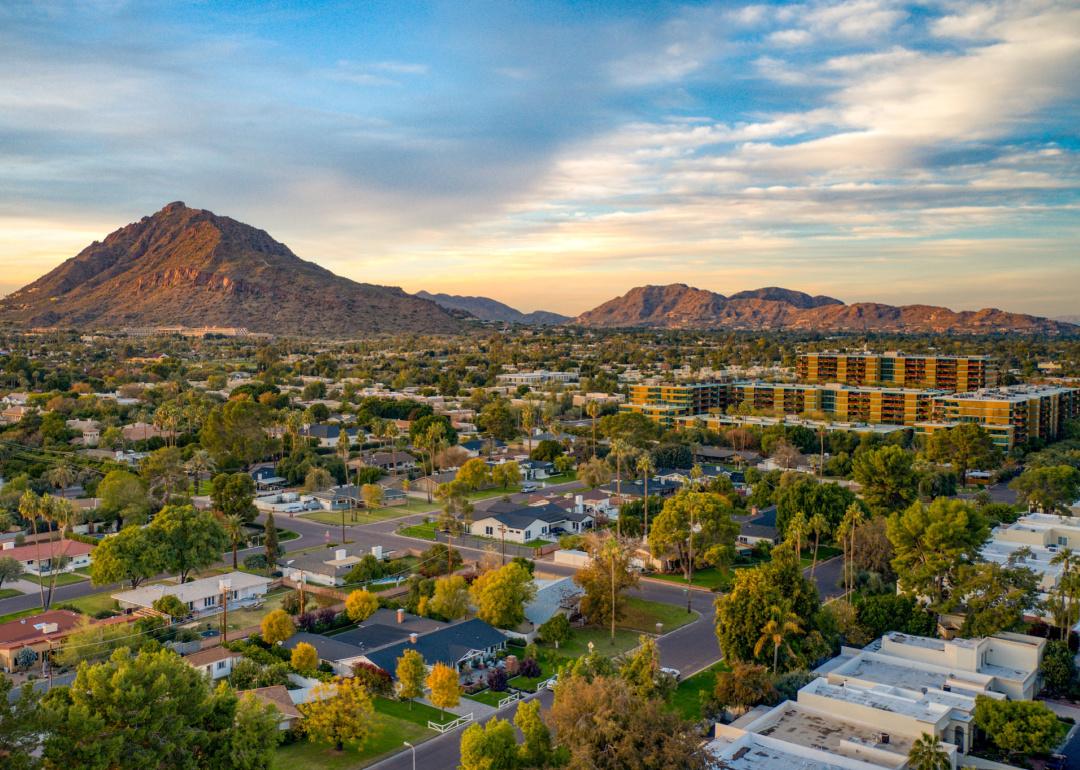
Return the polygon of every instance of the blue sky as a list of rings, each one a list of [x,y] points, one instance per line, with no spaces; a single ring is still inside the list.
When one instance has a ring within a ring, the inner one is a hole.
[[[577,313],[641,283],[684,282],[724,293],[778,284],[852,301],[925,302],[963,308],[995,306],[1047,315],[1080,314],[1080,5],[1049,0],[907,4],[880,0],[791,3],[536,2],[144,3],[119,0],[25,3],[0,3],[0,289],[12,291],[114,229],[177,199],[260,226],[304,257],[357,280],[435,291],[487,294],[521,307]]]

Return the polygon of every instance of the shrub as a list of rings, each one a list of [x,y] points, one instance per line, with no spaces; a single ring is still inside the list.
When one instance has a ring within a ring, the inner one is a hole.
[[[265,554],[253,554],[244,558],[242,563],[246,569],[253,570],[262,570],[267,568],[268,564]]]
[[[335,622],[338,617],[337,611],[331,608],[322,608],[315,613],[316,621],[316,627],[320,632],[331,629],[335,626]],[[346,623],[348,622],[346,618]]]
[[[374,695],[389,697],[393,694],[393,681],[391,676],[384,670],[374,665],[363,662],[359,662],[353,665],[353,675]]]
[[[541,672],[541,667],[534,657],[527,657],[521,662],[519,670],[520,675],[529,678],[534,678],[540,676]]]
[[[190,610],[180,599],[173,595],[165,595],[153,602],[152,607],[159,612],[167,615],[174,619],[181,619],[186,617],[190,614]]]
[[[298,627],[304,631],[311,633],[315,631],[317,623],[317,618],[315,613],[309,612],[305,612],[298,616],[296,620]]]
[[[489,672],[486,679],[489,689],[495,692],[505,692],[507,688],[507,682],[508,678],[506,672],[500,668],[495,668]]]
[[[297,615],[301,614],[306,610],[306,606],[310,603],[310,595],[304,594],[304,607],[301,606],[300,591],[293,591],[282,598],[281,608],[290,615]]]

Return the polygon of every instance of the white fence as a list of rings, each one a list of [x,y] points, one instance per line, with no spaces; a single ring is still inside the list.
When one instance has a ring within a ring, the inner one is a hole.
[[[499,700],[498,704],[498,708],[501,709],[521,699],[521,692],[515,692]]]
[[[474,713],[469,713],[458,718],[448,723],[442,724],[432,721],[428,721],[427,726],[431,729],[435,730],[441,733],[445,733],[463,725],[473,721],[474,717]]]

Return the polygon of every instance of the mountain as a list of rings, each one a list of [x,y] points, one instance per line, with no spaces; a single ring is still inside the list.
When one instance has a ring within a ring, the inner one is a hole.
[[[772,287],[734,294],[729,297],[680,284],[638,287],[577,317],[572,323],[588,327],[612,328],[625,327],[717,329],[779,329],[814,331],[855,331],[931,333],[983,333],[1006,332],[1055,334],[1080,332],[1080,327],[1044,318],[992,309],[955,312],[946,308],[926,305],[893,306],[879,303],[856,303],[848,305],[832,298]]]
[[[1074,324],[1080,324],[1080,315],[1069,315],[1065,316],[1060,316],[1054,319],[1055,320],[1067,323]]]
[[[462,330],[465,324],[432,302],[409,295],[401,289],[355,282],[300,258],[263,231],[237,221],[175,202],[155,213],[108,235],[103,242],[95,242],[38,280],[0,300],[0,320],[26,325],[106,328],[168,325],[245,327],[251,331],[310,336],[346,337],[363,333],[400,332],[452,333]]]
[[[451,295],[443,293],[434,294],[422,290],[413,295],[421,298],[432,301],[444,308],[451,310],[465,311],[480,320],[535,325],[557,325],[570,321],[570,317],[547,311],[538,311],[523,313],[505,304],[486,297],[476,296]]]

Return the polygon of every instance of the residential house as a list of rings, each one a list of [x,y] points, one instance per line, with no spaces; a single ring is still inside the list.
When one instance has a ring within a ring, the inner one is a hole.
[[[395,676],[397,660],[406,649],[414,649],[420,653],[427,664],[443,663],[461,672],[467,671],[474,663],[492,658],[506,646],[507,637],[484,621],[475,618],[423,634],[413,634],[405,641],[389,645],[363,654],[362,659],[388,672],[391,676]]]
[[[0,558],[6,557],[15,559],[22,565],[24,572],[40,577],[51,575],[55,572],[66,573],[90,567],[94,545],[64,538],[59,540],[42,541],[18,546],[12,541],[3,541],[0,552]]]
[[[524,481],[538,481],[546,479],[556,475],[554,463],[546,461],[524,460],[518,463]]]
[[[363,660],[364,650],[359,646],[341,641],[336,637],[329,637],[319,634],[304,632],[298,632],[284,642],[285,648],[291,650],[301,643],[307,643],[315,648],[320,661],[329,664],[339,676],[351,676],[353,665]]]
[[[238,691],[237,698],[243,698],[248,695],[252,695],[260,703],[270,705],[279,712],[280,717],[278,725],[278,730],[284,732],[294,728],[304,717],[292,699],[288,688],[284,685],[275,685],[267,687]]]
[[[476,457],[489,454],[501,449],[505,449],[506,445],[502,440],[483,439],[474,439],[459,443],[459,446],[466,451],[469,457]]]
[[[154,438],[158,438],[165,439],[173,437],[175,433],[169,430],[163,430],[152,424],[141,422],[137,422],[123,426],[121,430],[124,440],[133,442],[138,441],[145,441]]]
[[[71,419],[66,421],[66,427],[71,430],[80,434],[74,441],[86,447],[96,447],[100,441],[100,424],[97,420],[87,419],[89,420]]]
[[[163,583],[144,586],[132,590],[119,592],[112,595],[122,608],[138,611],[151,611],[155,601],[167,595],[175,596],[186,605],[194,616],[199,617],[216,614],[222,610],[222,595],[227,594],[228,610],[260,605],[272,581],[267,578],[243,572],[234,571],[223,575],[205,578],[181,584]]]
[[[355,565],[366,555],[370,554],[381,560],[386,557],[380,545],[369,549],[356,546],[345,546],[333,549],[332,554],[329,550],[292,557],[287,556],[278,563],[284,577],[299,583],[301,579],[311,583],[328,586],[340,586],[345,584],[345,578]]]
[[[243,657],[238,653],[233,652],[222,646],[215,646],[195,652],[183,658],[184,662],[192,667],[205,673],[212,681],[224,678],[231,674],[235,661]]]
[[[301,436],[317,439],[319,446],[323,448],[337,448],[342,425],[333,423],[305,425],[301,430]],[[345,428],[350,445],[356,442],[359,432],[357,428]]]
[[[15,662],[16,657],[21,650],[28,647],[35,652],[36,661],[40,661],[42,653],[58,647],[68,635],[79,629],[87,622],[87,617],[69,610],[52,609],[44,612],[10,621],[0,624],[0,669],[10,673],[18,668]],[[101,620],[88,621],[94,625],[111,625],[132,621],[131,617],[118,616]]]
[[[339,511],[362,507],[364,503],[361,491],[361,487],[354,484],[346,484],[332,487],[326,490],[312,493],[310,497],[321,509],[329,511]]]
[[[736,540],[736,548],[745,551],[751,550],[761,542],[767,542],[774,546],[782,540],[776,524],[777,516],[776,506],[770,506],[762,510],[753,509],[749,514],[733,516],[732,520],[739,524],[739,533]]]
[[[287,479],[278,475],[276,469],[273,465],[263,465],[255,468],[250,471],[250,475],[259,490],[268,490],[280,488],[286,485]]]
[[[589,513],[566,510],[550,503],[528,506],[510,502],[499,501],[474,514],[474,519],[470,526],[470,533],[476,536],[501,539],[522,544],[535,540],[554,540],[563,534],[579,533],[594,526],[594,517]]]
[[[353,470],[359,467],[376,467],[387,473],[406,473],[418,467],[416,458],[407,452],[401,451],[378,451],[363,454],[360,458],[350,461],[347,465]]]

